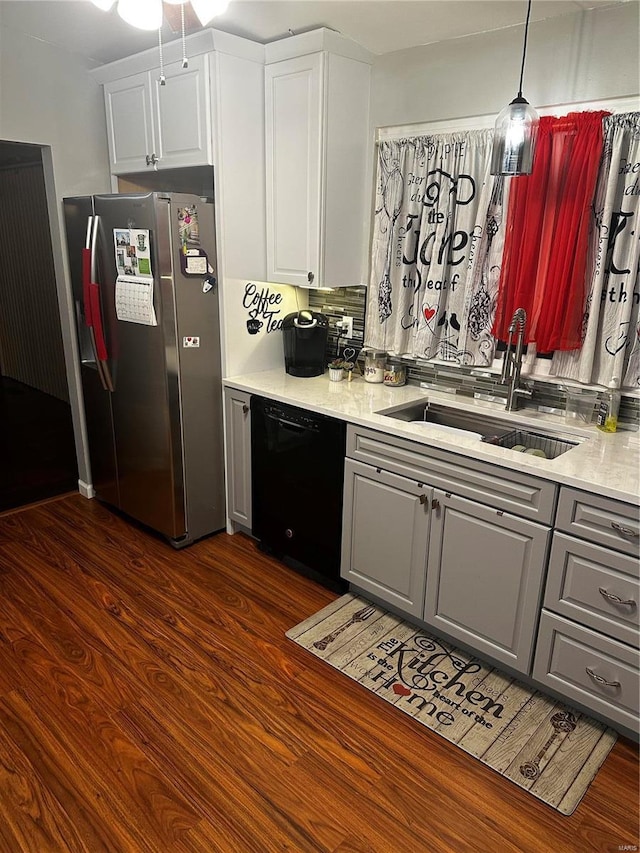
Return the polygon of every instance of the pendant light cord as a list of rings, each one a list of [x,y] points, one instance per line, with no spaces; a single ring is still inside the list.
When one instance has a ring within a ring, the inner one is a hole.
[[[524,70],[528,35],[528,31],[532,0],[528,0],[527,16],[526,17],[522,59],[518,97],[522,98],[522,90]]]

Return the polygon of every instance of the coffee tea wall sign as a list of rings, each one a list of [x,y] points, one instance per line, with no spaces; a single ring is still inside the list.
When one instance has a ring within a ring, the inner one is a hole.
[[[247,332],[251,335],[256,335],[263,329],[267,333],[281,330],[283,317],[280,316],[282,312],[282,294],[274,291],[267,285],[260,285],[248,282],[245,287],[242,303],[243,307],[247,312]]]

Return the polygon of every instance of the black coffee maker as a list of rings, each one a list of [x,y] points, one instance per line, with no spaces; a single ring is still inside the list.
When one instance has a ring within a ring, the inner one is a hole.
[[[303,310],[286,315],[282,323],[285,363],[285,369],[288,374],[301,377],[311,377],[320,375],[324,372],[325,366],[329,321],[327,316],[321,313],[307,310]]]

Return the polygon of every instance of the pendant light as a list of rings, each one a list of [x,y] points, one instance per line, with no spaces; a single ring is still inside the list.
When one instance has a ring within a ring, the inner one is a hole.
[[[519,88],[517,97],[499,113],[495,125],[491,166],[491,174],[509,176],[530,174],[533,167],[533,159],[539,119],[537,112],[522,95],[522,90],[531,4],[532,0],[528,0]]]

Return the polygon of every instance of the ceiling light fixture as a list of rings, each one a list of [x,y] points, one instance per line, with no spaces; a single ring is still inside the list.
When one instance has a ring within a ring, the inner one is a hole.
[[[147,30],[158,30],[162,25],[163,14],[162,7],[162,0],[118,0],[117,11],[121,18],[127,23],[137,28]]]
[[[494,134],[491,167],[491,174],[509,176],[531,174],[539,119],[538,113],[522,95],[522,90],[526,53],[528,31],[532,0],[528,0],[524,37],[519,89],[517,97],[501,111],[496,120]]]
[[[215,17],[225,12],[229,4],[229,0],[191,0],[191,4],[202,25],[205,26]]]
[[[162,0],[118,0],[117,9],[119,15],[128,23],[135,27],[146,30],[154,30],[161,28],[163,16],[162,9],[163,5]],[[229,4],[229,0],[190,0],[192,7],[202,26],[206,26],[213,18],[225,12]],[[91,0],[96,6],[104,11],[109,11],[114,4],[115,0]],[[172,5],[185,5],[189,0],[163,0]]]

